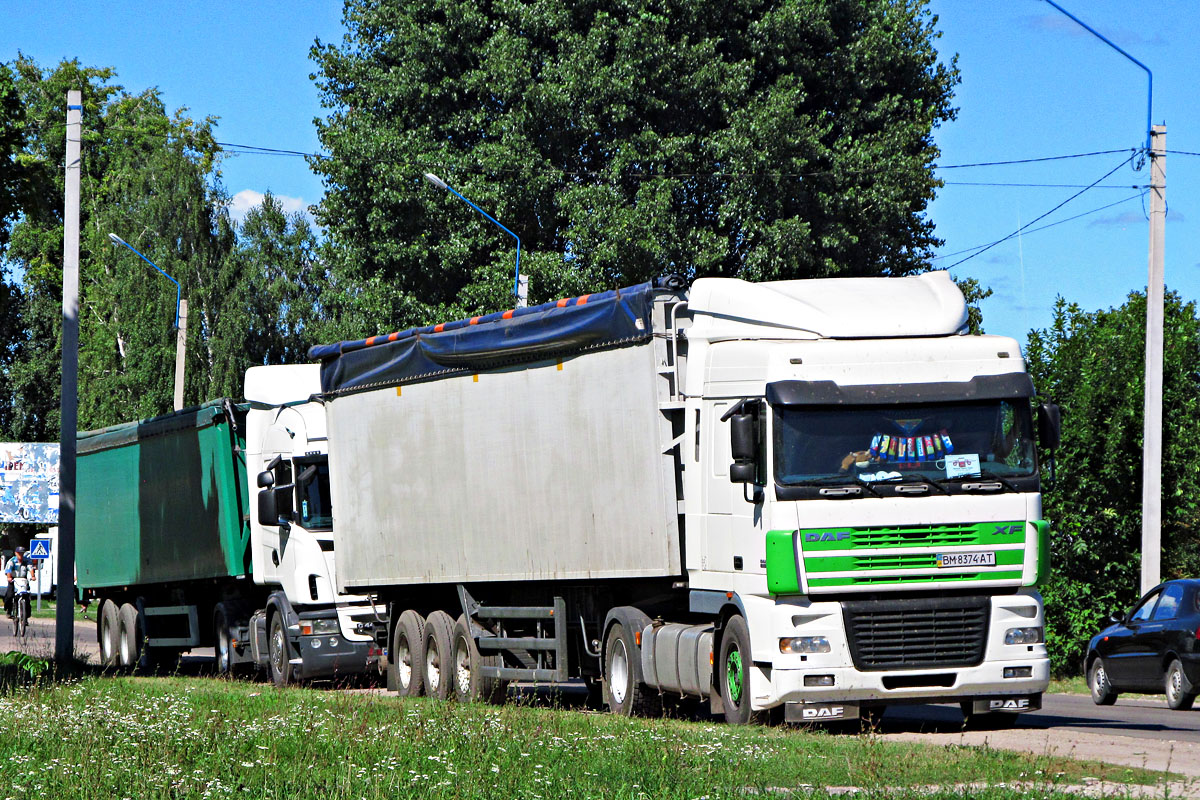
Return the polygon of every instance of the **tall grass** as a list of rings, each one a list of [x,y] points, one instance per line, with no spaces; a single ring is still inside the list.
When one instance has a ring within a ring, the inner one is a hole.
[[[722,798],[816,792],[831,786],[859,786],[871,794],[938,783],[948,796],[963,797],[952,783],[1036,781],[1044,793],[1084,775],[1119,780],[1153,780],[1153,774],[1060,759],[965,747],[931,748],[888,742],[874,736],[831,735],[784,728],[759,729],[667,720],[631,721],[600,714],[516,706],[492,707],[311,690],[278,690],[253,684],[179,678],[88,678],[66,685],[38,685],[0,698],[0,711],[8,729],[0,744],[0,797],[135,798],[533,798]],[[998,786],[982,795],[999,797],[1018,794]]]

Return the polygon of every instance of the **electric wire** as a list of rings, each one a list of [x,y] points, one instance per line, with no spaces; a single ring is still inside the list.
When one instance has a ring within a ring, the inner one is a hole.
[[[1021,234],[1026,235],[1046,230],[1108,209],[1140,198],[1144,201],[1147,191],[1142,191],[1138,193],[1073,216],[1031,229],[1021,229]],[[948,253],[933,256],[930,260],[935,261],[978,250],[988,246],[987,243]]]
[[[1124,148],[1117,149],[1051,156],[988,162],[983,162],[949,165],[941,165],[934,167],[938,169],[955,169],[1025,164],[1078,158],[1127,152],[1136,153],[1138,148]]]
[[[963,182],[944,181],[943,186],[970,186],[993,187],[1024,188],[1080,188],[1103,189],[1118,189],[1122,190],[1135,189],[1149,189],[1149,185],[1127,185],[1123,184],[1105,185],[1065,184],[1043,183],[1015,183],[993,182]]]
[[[1044,219],[1102,182],[1130,162],[1135,157],[1136,152],[1126,158],[1116,166],[1095,181],[1091,185],[1080,190],[1042,214],[1005,236],[982,247],[975,252],[950,265],[947,269],[951,269],[981,254],[1027,230],[1034,224]]]

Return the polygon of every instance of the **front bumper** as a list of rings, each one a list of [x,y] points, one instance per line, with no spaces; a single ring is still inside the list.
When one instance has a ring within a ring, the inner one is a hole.
[[[317,634],[300,637],[294,646],[299,653],[297,669],[301,680],[356,675],[373,670],[378,657],[370,654],[375,645],[371,640],[351,641],[338,634]]]

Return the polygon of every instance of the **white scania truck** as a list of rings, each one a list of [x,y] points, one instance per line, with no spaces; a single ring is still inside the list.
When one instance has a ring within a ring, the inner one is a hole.
[[[913,277],[809,280],[752,284],[737,279],[674,279],[310,350],[320,362],[327,421],[339,589],[373,596],[388,612],[389,682],[402,693],[496,699],[511,680],[587,680],[614,713],[653,713],[666,695],[705,698],[730,721],[847,719],[897,703],[960,702],[968,716],[1036,709],[1049,678],[1039,586],[1048,574],[1048,524],[1042,520],[1032,384],[1014,339],[967,335],[964,297],[944,272]],[[1057,443],[1057,408],[1040,406],[1036,422],[1045,447]]]
[[[245,405],[222,399],[159,417],[80,434],[78,442],[77,577],[84,598],[98,602],[97,633],[103,666],[132,668],[169,663],[195,647],[214,647],[219,671],[227,674],[242,664],[256,665],[280,685],[297,680],[351,676],[377,669],[373,630],[376,617],[367,599],[336,592],[324,411],[310,396],[319,390],[318,367],[310,365],[252,367],[245,376]]]

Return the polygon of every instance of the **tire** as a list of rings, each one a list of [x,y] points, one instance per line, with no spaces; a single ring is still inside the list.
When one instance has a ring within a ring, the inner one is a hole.
[[[105,668],[115,668],[120,666],[119,651],[119,614],[117,605],[109,599],[103,599],[97,617],[97,633],[100,652],[101,666]]]
[[[423,651],[422,670],[424,678],[426,694],[430,697],[446,700],[453,696],[454,673],[452,636],[453,632],[453,620],[446,612],[438,610],[431,613],[427,618],[423,638]]]
[[[761,725],[770,721],[771,715],[769,710],[752,710],[751,699],[753,695],[751,684],[752,672],[752,659],[748,627],[742,615],[734,615],[727,622],[721,637],[718,666],[719,670],[719,683],[726,723],[741,725],[750,724]]]
[[[17,636],[23,639],[26,635],[28,630],[28,620],[30,616],[30,604],[28,595],[22,595],[18,600],[18,605],[16,617],[17,629]]]
[[[282,688],[295,683],[294,673],[290,663],[291,651],[284,622],[284,615],[280,610],[275,610],[268,624],[268,669],[273,684],[277,687]]]
[[[417,612],[410,609],[401,614],[394,627],[391,646],[389,652],[389,672],[393,674],[394,688],[401,697],[418,697],[424,693],[424,645],[425,621]]]
[[[141,639],[136,607],[129,603],[125,603],[120,606],[118,613],[119,625],[118,647],[119,653],[119,667],[131,670],[137,667],[141,654]]]
[[[219,676],[228,678],[233,676],[232,634],[230,625],[231,611],[224,603],[218,603],[215,608],[213,621],[215,660],[216,671]]]
[[[1113,688],[1109,680],[1101,659],[1098,655],[1091,663],[1087,671],[1087,682],[1093,702],[1097,705],[1108,706],[1112,705],[1117,701],[1118,693]]]
[[[1174,658],[1168,667],[1164,677],[1164,687],[1168,707],[1174,710],[1186,710],[1191,708],[1196,698],[1196,694],[1191,683],[1184,672],[1181,662]]]
[[[502,658],[498,655],[482,656],[475,641],[468,618],[464,614],[459,617],[455,624],[452,635],[452,645],[454,676],[453,686],[455,699],[461,702],[486,702],[496,704],[502,704],[507,695],[508,682],[494,677],[484,677],[481,673],[483,667],[502,667]]]
[[[612,713],[622,716],[659,716],[662,711],[662,696],[640,681],[641,674],[639,662],[640,652],[631,633],[622,622],[616,622],[609,629],[604,648],[604,702]]]

